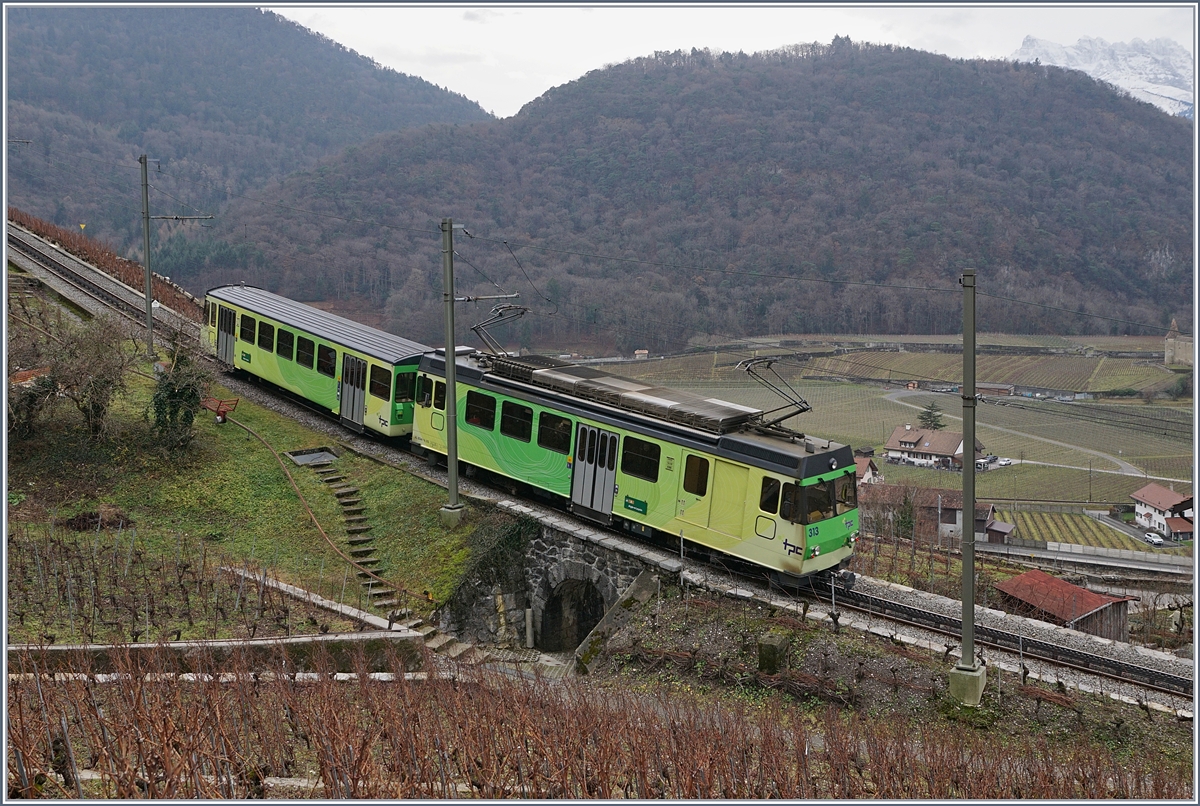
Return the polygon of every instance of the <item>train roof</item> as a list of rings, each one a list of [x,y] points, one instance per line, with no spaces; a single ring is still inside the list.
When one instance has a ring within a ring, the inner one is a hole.
[[[544,356],[491,356],[488,360],[494,373],[578,397],[714,433],[724,433],[762,415],[760,410],[713,398],[708,398],[685,391],[654,385],[615,375],[587,366],[582,366]]]
[[[456,349],[459,378],[473,384],[488,380],[488,376],[503,385],[523,386],[536,393],[588,402],[575,405],[597,411],[607,408],[610,417],[622,417],[630,427],[640,418],[644,427],[657,421],[674,425],[678,434],[707,445],[718,454],[800,478],[818,475],[840,467],[854,467],[850,447],[832,441],[802,434],[760,433],[762,410],[679,390],[649,385],[642,382],[544,356],[498,356],[479,353],[461,347]],[[445,352],[439,349],[426,354],[422,360],[422,369],[444,372]]]
[[[206,295],[218,300],[228,302],[296,329],[389,363],[395,363],[418,356],[429,351],[431,347],[375,329],[354,321],[278,295],[257,287],[242,285],[227,285],[210,289]]]

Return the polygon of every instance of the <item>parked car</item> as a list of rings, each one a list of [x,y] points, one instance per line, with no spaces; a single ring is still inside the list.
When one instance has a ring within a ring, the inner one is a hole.
[[[998,460],[998,456],[994,455],[988,455],[985,457],[986,461],[990,463],[995,462]]]
[[[1164,542],[1161,536],[1151,532],[1147,532],[1144,537],[1147,543],[1157,547],[1162,546]]]
[[[1009,458],[1001,458],[997,461],[999,466],[1009,466],[1012,464],[1012,460]]]

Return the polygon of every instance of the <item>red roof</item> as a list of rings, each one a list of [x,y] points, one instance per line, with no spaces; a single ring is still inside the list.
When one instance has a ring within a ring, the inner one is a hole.
[[[1169,530],[1173,533],[1193,533],[1193,523],[1185,518],[1179,518],[1166,518],[1166,524]]]
[[[1130,495],[1134,500],[1147,505],[1161,512],[1166,512],[1188,498],[1183,495],[1154,483],[1150,483]]]
[[[1093,592],[1066,582],[1040,570],[1033,570],[994,585],[995,588],[1052,616],[1065,624],[1114,603],[1132,600],[1136,597],[1115,597]]]

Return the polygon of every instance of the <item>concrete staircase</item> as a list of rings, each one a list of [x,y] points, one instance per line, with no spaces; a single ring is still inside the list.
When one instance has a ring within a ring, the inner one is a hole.
[[[441,656],[461,663],[476,664],[490,659],[489,652],[439,632],[435,626],[425,624],[421,618],[411,618],[411,610],[401,609],[400,593],[380,583],[365,572],[359,571],[356,575],[365,591],[371,608],[386,612],[390,623],[419,632],[427,648]],[[357,564],[365,568],[374,568],[380,561],[375,555],[374,538],[369,533],[372,529],[359,490],[347,482],[331,461],[309,463],[321,481],[327,485],[342,507],[347,553]]]

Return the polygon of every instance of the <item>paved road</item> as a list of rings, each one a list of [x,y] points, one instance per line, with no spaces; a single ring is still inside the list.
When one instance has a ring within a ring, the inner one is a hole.
[[[1071,444],[1029,434],[1013,429],[987,424],[987,428],[996,430],[1097,456],[1118,466],[1119,470],[1092,469],[1092,472],[1097,472],[1131,476],[1140,476],[1150,480],[1163,480],[1190,483],[1189,479],[1177,479],[1169,477],[1148,476],[1144,471],[1119,457],[1114,457],[1109,454]],[[903,398],[918,395],[929,395],[929,391],[919,390],[897,390],[885,396],[889,401],[922,411],[926,407],[904,402]],[[1089,469],[1075,466],[1025,460],[1025,463],[1084,470]],[[948,418],[961,421],[961,417],[944,414]],[[1020,464],[1021,460],[1014,459],[1013,464]]]

